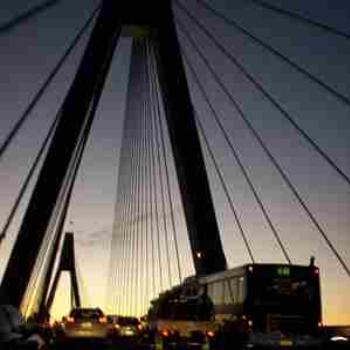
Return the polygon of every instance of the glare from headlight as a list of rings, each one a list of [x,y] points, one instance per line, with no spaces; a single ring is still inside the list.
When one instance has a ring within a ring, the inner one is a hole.
[[[340,336],[334,336],[330,338],[331,341],[336,342],[340,341],[342,342],[346,342],[350,340],[346,337]]]

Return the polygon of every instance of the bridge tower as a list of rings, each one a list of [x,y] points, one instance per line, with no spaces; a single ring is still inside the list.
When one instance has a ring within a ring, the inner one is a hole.
[[[61,253],[58,267],[50,290],[44,291],[43,295],[43,299],[44,309],[46,313],[49,313],[53,303],[57,288],[58,283],[62,272],[66,271],[70,274],[71,288],[72,291],[71,300],[72,307],[81,307],[81,299],[78,282],[77,275],[75,255],[74,242],[74,235],[70,232],[66,232],[64,239]]]
[[[218,228],[196,126],[182,59],[172,13],[171,0],[156,0],[148,1],[128,0],[124,1],[104,0],[94,28],[75,77],[61,108],[61,116],[26,212],[1,285],[0,294],[1,302],[11,303],[16,306],[20,305],[27,287],[41,245],[75,152],[82,137],[91,124],[98,101],[101,94],[115,48],[123,26],[137,26],[148,27],[155,49],[157,68],[165,111],[185,215],[195,269],[198,276],[226,269],[226,263]]]

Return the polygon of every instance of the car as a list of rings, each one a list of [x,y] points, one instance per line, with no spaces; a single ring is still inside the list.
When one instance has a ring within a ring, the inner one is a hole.
[[[64,317],[60,325],[59,329],[57,333],[57,337],[59,341],[64,341],[78,339],[96,339],[94,340],[103,339],[107,339],[109,335],[111,329],[106,317],[100,308],[73,308],[70,313],[68,317]]]
[[[142,332],[143,331],[143,327],[139,319],[135,317],[132,317],[118,316],[113,323],[114,331],[115,335],[119,337],[135,337],[139,336]]]

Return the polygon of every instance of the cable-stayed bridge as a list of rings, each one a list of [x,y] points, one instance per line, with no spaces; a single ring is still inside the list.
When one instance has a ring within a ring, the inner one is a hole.
[[[349,133],[349,85],[345,76],[349,69],[349,29],[343,23],[346,16],[336,12],[327,19],[321,7],[312,13],[310,5],[282,4],[276,1],[244,0],[229,3],[204,1],[155,1],[151,4],[125,3],[104,0],[93,8],[82,25],[77,29],[70,42],[65,38],[63,53],[52,66],[37,72],[35,88],[30,93],[19,91],[28,85],[24,75],[10,74],[11,55],[16,57],[13,67],[19,64],[30,71],[32,63],[16,56],[16,50],[3,46],[10,54],[1,59],[10,90],[3,95],[14,100],[5,102],[0,157],[3,187],[1,253],[5,260],[1,288],[1,302],[13,304],[28,316],[39,311],[49,301],[48,288],[55,284],[54,271],[60,271],[59,258],[63,243],[64,232],[73,228],[69,218],[73,210],[90,224],[106,214],[74,205],[74,199],[79,197],[79,180],[89,172],[83,161],[90,158],[92,174],[102,172],[101,164],[114,167],[117,161],[111,155],[119,154],[114,186],[92,181],[90,185],[105,188],[100,201],[116,192],[112,229],[97,237],[111,240],[109,251],[103,248],[102,258],[108,257],[105,309],[111,314],[144,315],[159,293],[182,283],[189,275],[205,276],[247,263],[308,264],[310,256],[314,256],[320,269],[324,319],[334,323],[348,322],[349,307],[346,303],[350,288],[348,214],[350,200]],[[39,33],[47,30],[40,27],[40,18],[51,15],[58,24],[58,11],[69,11],[71,5],[58,1],[47,1],[26,10],[0,26],[0,41],[21,39],[34,52],[36,33],[22,39],[27,27]],[[98,266],[100,260],[89,256],[81,245],[80,274],[74,271],[72,280],[89,280],[85,266]],[[120,147],[104,146],[106,133],[119,141]],[[95,229],[90,227],[75,238],[87,241]],[[26,105],[20,100],[21,108],[15,109],[17,95],[26,97]],[[103,145],[98,156],[89,146],[94,143]],[[38,35],[43,44],[49,39],[44,34]],[[110,92],[112,84],[116,86],[115,96]],[[98,158],[110,154],[105,163]],[[108,115],[103,123],[97,116]],[[44,53],[44,44],[37,49]],[[75,305],[78,299],[75,286]]]

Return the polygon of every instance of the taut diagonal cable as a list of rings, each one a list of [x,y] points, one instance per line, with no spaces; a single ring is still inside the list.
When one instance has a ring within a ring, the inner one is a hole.
[[[249,256],[252,263],[255,263],[255,259],[251,248],[246,234],[244,231],[240,220],[234,203],[230,194],[225,180],[221,171],[218,163],[213,152],[201,121],[199,118],[197,113],[195,113],[196,122],[198,126],[201,135],[207,148],[209,154],[221,183],[223,189],[226,197],[230,206],[230,208],[233,214],[238,228],[246,248]]]
[[[198,28],[200,28],[226,58],[235,66],[239,69],[239,70],[263,95],[280,113],[294,128],[315,150],[336,172],[350,187],[350,177],[341,170],[335,163],[309,134],[299,126],[299,125],[289,113],[265,87],[259,82],[255,78],[218,40],[195,16],[188,11],[186,7],[181,4],[178,0],[176,2],[181,10],[195,23]],[[177,22],[183,29],[184,27],[181,21],[177,18]]]
[[[170,211],[171,222],[174,242],[177,266],[178,278],[180,284],[182,281],[182,277],[180,260],[178,244],[176,224],[175,225],[174,209],[173,204],[172,193],[170,183],[169,170],[167,158],[166,153],[165,138],[165,134],[166,130],[163,126],[161,115],[162,117],[161,108],[161,103],[159,94],[160,88],[159,84],[157,84],[159,80],[155,70],[154,72],[156,77],[155,80],[157,88],[155,92],[156,92],[156,102],[158,122],[159,127],[161,144],[161,148],[163,156],[166,184],[168,203]]]
[[[294,69],[305,76],[311,81],[327,91],[327,92],[335,97],[347,106],[350,106],[350,99],[346,96],[339,92],[328,84],[305,69],[282,53],[264,41],[260,39],[255,35],[246,29],[236,21],[231,18],[229,18],[224,14],[220,12],[215,9],[204,0],[196,0],[211,13],[220,19],[233,28],[249,37],[253,41],[261,46],[265,49],[273,54],[285,63],[286,63]]]
[[[152,58],[150,50],[151,50],[150,45],[148,46],[149,52],[148,59],[148,74],[150,78],[149,91],[149,103],[151,107],[149,125],[150,132],[151,150],[151,158],[152,180],[151,184],[154,202],[155,220],[156,229],[157,245],[158,268],[159,272],[159,282],[160,290],[163,290],[163,280],[162,259],[160,239],[160,229],[159,220],[160,216],[158,206],[158,196],[157,175],[156,170],[155,151],[155,147],[156,137],[154,133],[154,120],[156,111],[156,107],[154,101],[154,77],[152,74]]]
[[[203,97],[210,109],[211,113],[220,129],[233,155],[235,160],[239,167],[261,211],[276,240],[278,245],[281,250],[284,257],[289,264],[291,264],[291,260],[287,251],[274,224],[273,223],[256,189],[248,173],[243,164],[243,163],[228,134],[206,92],[203,85],[200,80],[193,66],[189,60],[184,50],[183,51],[183,56],[201,93]]]
[[[18,26],[32,19],[39,14],[59,3],[62,0],[46,0],[39,4],[20,14],[6,23],[0,24],[0,35],[5,34],[12,30]]]
[[[240,117],[246,125],[250,132],[258,142],[284,181],[308,216],[311,221],[334,255],[348,276],[350,277],[350,270],[344,260],[338,252],[326,233],[308,207],[297,189],[292,183],[287,174],[285,173],[280,165],[268,148],[263,140],[250,122],[238,103],[221,80],[215,70],[192,39],[191,38],[190,42],[205,64],[217,83],[228,98]],[[189,33],[188,38],[190,39]]]
[[[300,21],[316,27],[323,29],[323,30],[342,37],[346,39],[350,39],[350,34],[344,31],[337,29],[319,21],[315,20],[294,12],[287,10],[283,9],[265,1],[261,0],[247,0],[260,6],[261,7],[268,9],[275,12],[286,16]]]
[[[45,92],[63,65],[66,61],[72,51],[77,45],[85,32],[93,20],[97,13],[100,7],[96,8],[80,30],[67,49],[64,54],[56,64],[54,68],[47,77],[42,85],[20,117],[11,130],[0,147],[0,162],[5,152],[21,128]]]

